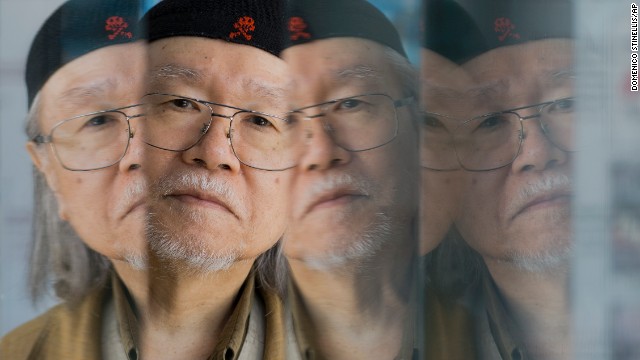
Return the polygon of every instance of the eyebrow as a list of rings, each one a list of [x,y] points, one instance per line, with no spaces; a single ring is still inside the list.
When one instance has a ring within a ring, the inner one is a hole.
[[[576,80],[576,71],[572,68],[566,68],[568,69],[563,69],[555,71],[550,72],[547,76],[550,83],[554,86],[560,86],[564,84],[568,81]]]
[[[247,78],[242,81],[243,88],[249,89],[249,93],[256,95],[261,98],[267,98],[279,104],[280,103],[287,99],[287,95],[286,91],[284,87],[279,87],[270,85],[256,80],[251,78]]]
[[[576,77],[576,73],[575,72],[572,68],[567,68],[569,69],[564,69],[556,71],[551,73],[550,76],[554,78],[570,78],[572,79]]]
[[[352,81],[364,82],[365,84],[369,83],[373,83],[377,84],[381,80],[383,79],[382,73],[377,69],[373,67],[366,65],[358,64],[347,68],[343,68],[338,70],[334,73],[334,78],[340,82],[346,83],[350,83]]]
[[[421,94],[424,99],[425,96],[432,100],[446,100],[454,98],[460,98],[462,94],[462,91],[455,89],[450,87],[437,85],[424,82],[421,90]]]
[[[468,89],[465,93],[466,96],[476,99],[488,100],[498,95],[502,95],[509,92],[511,84],[511,82],[505,79],[498,79],[500,80],[493,81],[489,83]]]
[[[84,106],[93,101],[100,100],[104,100],[109,89],[115,88],[117,84],[114,79],[108,78],[107,79],[101,80],[88,84],[71,88],[63,92],[57,97],[57,101],[60,105],[62,109],[73,110],[77,107]]]
[[[151,88],[155,88],[160,85],[164,81],[177,81],[184,82],[190,85],[195,85],[200,84],[203,80],[203,75],[199,70],[176,64],[164,64],[166,65],[158,66],[151,70],[149,80]]]
[[[501,79],[467,90],[466,93],[470,97],[482,99],[490,98],[497,95],[503,95],[509,92],[511,83],[508,79]],[[565,82],[565,81],[575,79],[576,75],[574,70],[571,68],[565,68],[567,69],[553,70],[541,75],[541,78],[547,81],[554,86],[559,86]]]

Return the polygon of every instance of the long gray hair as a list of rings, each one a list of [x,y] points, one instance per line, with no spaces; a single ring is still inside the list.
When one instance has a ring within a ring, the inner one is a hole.
[[[419,70],[414,66],[403,56],[391,48],[385,46],[383,50],[385,59],[391,66],[402,88],[402,91],[405,96],[417,96],[419,83]]]
[[[285,298],[289,273],[286,259],[283,253],[282,244],[282,237],[275,245],[257,258],[254,265],[254,270],[256,274],[257,286],[260,286],[268,290],[276,292],[281,298]]]
[[[52,285],[56,296],[71,303],[76,302],[92,290],[103,285],[108,277],[111,265],[107,258],[89,248],[79,237],[70,225],[59,217],[57,200],[44,175],[34,165],[33,170],[34,192],[34,205],[32,227],[32,240],[30,253],[29,278],[29,287],[32,300],[36,302],[46,294]],[[39,134],[40,95],[37,95],[27,116],[26,132],[30,140]]]

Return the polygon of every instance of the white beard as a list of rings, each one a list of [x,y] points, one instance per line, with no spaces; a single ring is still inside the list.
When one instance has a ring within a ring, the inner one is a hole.
[[[390,217],[383,213],[376,213],[373,222],[362,233],[348,239],[342,238],[333,239],[331,249],[331,251],[318,256],[306,256],[302,260],[309,268],[322,271],[342,266],[349,262],[355,261],[360,263],[374,257],[391,238],[392,228],[392,221]]]
[[[176,267],[176,270],[188,270],[180,267],[185,266],[191,270],[202,273],[207,273],[225,270],[229,269],[237,260],[242,255],[242,246],[239,246],[219,251],[214,251],[209,247],[208,240],[205,236],[195,236],[191,235],[174,233],[158,222],[151,213],[147,221],[146,231],[146,235],[149,246],[149,251],[153,253],[158,259],[163,260]]]
[[[556,239],[551,247],[544,251],[528,252],[522,252],[512,251],[506,255],[502,262],[507,262],[513,265],[520,270],[532,273],[542,273],[561,268],[568,268],[572,253],[572,241],[565,239]]]

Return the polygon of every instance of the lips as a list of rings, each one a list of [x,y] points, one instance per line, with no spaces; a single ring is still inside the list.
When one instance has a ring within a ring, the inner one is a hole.
[[[227,201],[223,199],[215,194],[207,193],[193,190],[187,190],[185,191],[180,191],[164,195],[164,197],[176,200],[186,204],[211,208],[213,209],[218,208],[228,212],[236,217],[238,217]]]
[[[570,201],[571,197],[571,191],[557,191],[555,192],[540,194],[527,201],[512,217],[512,219],[528,211],[545,207],[557,205]]]
[[[132,205],[129,205],[121,217],[122,218],[126,217],[127,216],[139,208],[145,205],[145,201],[144,199],[140,199],[130,204]]]
[[[342,188],[344,189],[337,189],[323,193],[314,198],[307,207],[304,213],[307,214],[321,208],[340,205],[346,203],[359,199],[367,197],[367,195],[358,190],[350,189]]]

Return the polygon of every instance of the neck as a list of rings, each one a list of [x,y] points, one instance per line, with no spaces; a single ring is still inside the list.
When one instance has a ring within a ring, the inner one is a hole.
[[[520,330],[528,354],[531,359],[541,360],[554,359],[571,359],[570,347],[571,341],[571,309],[570,309],[568,264],[537,272],[532,272],[516,269],[510,264],[487,261],[487,266],[505,302],[507,310]]]
[[[409,301],[413,271],[411,251],[413,247],[406,245],[402,254],[394,253],[385,249],[372,260],[351,262],[345,266],[320,270],[311,268],[301,261],[290,259],[290,265],[294,281],[300,295],[300,300],[309,318],[309,333],[313,334],[312,344],[315,350],[320,352],[321,358],[342,359],[395,358],[400,351],[406,326],[409,319]],[[395,242],[395,248],[404,247]]]
[[[123,281],[131,293],[136,305],[141,326],[139,344],[143,358],[164,359],[186,358],[193,359],[206,359],[213,351],[217,343],[221,332],[234,306],[241,287],[250,271],[253,261],[238,262],[227,270],[204,274],[192,269],[163,262],[156,259],[151,259],[149,269],[146,273],[146,279],[142,281],[145,286],[139,286],[140,276],[127,278],[127,271],[117,272],[123,277]]]

